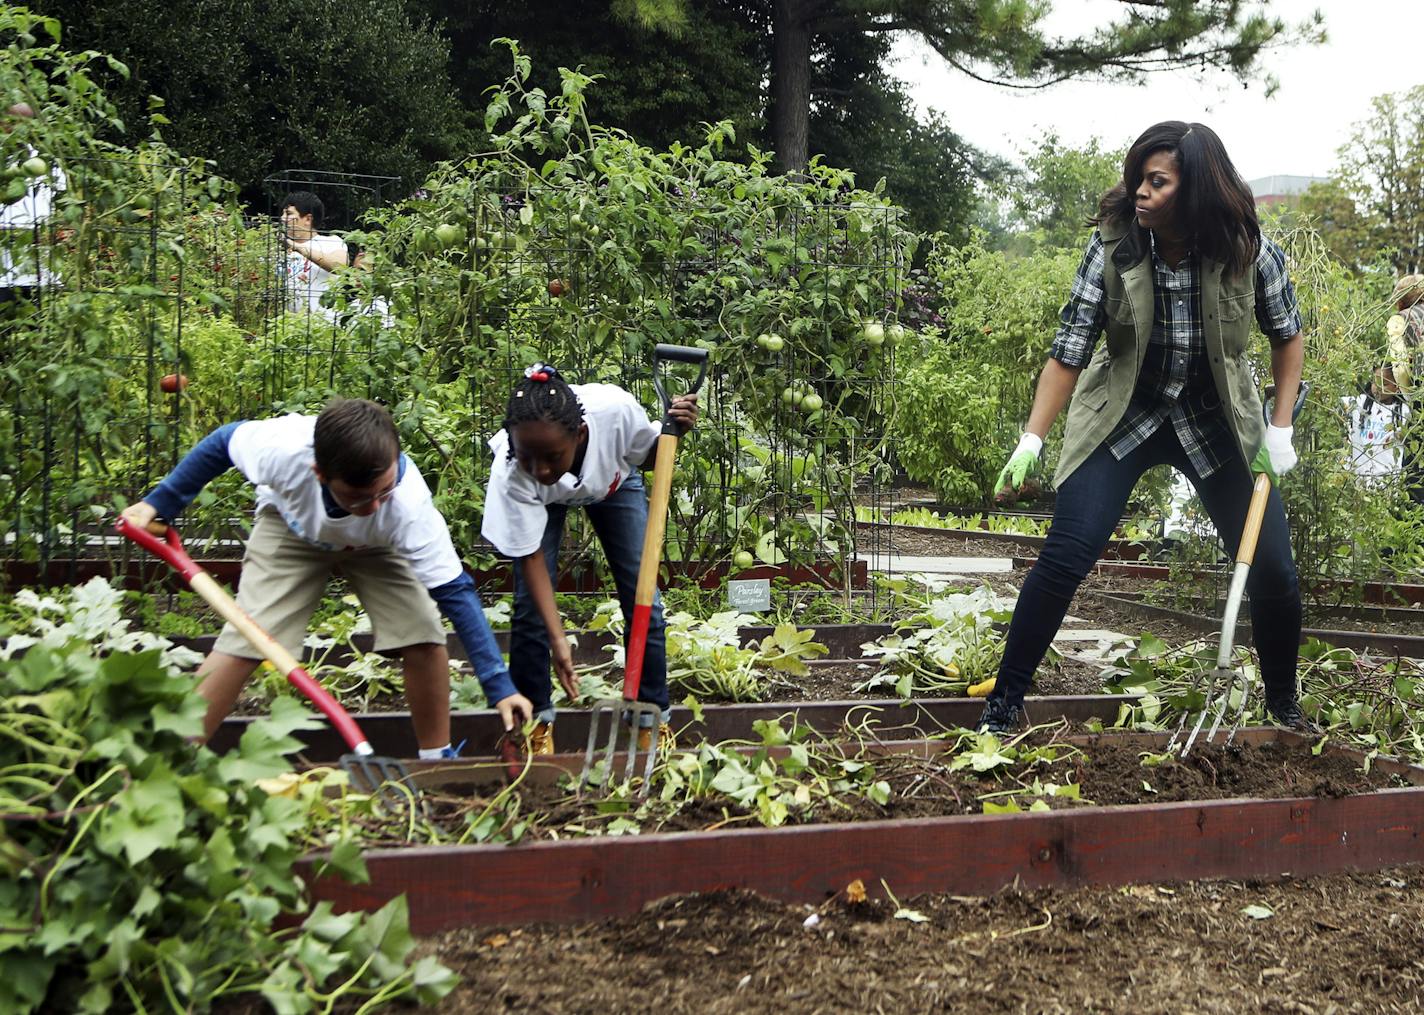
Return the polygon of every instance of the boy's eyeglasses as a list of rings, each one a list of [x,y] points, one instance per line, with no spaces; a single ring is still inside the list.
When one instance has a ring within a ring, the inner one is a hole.
[[[392,496],[397,488],[399,480],[377,494],[358,500],[341,503],[342,507],[349,512],[353,512],[368,505],[382,501]]]

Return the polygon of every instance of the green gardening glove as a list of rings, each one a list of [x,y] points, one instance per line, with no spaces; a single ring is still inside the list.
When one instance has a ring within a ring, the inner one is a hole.
[[[1012,494],[1017,495],[1029,477],[1037,472],[1043,439],[1034,434],[1025,432],[1007,463],[1000,473],[995,484],[995,495],[996,499]]]
[[[1268,476],[1273,486],[1277,486],[1279,481],[1271,462],[1269,451],[1263,444],[1251,464],[1250,469],[1253,476],[1264,473]]]

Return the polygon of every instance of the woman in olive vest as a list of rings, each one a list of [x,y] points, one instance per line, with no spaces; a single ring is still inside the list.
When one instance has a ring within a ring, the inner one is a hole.
[[[1020,488],[1036,467],[1046,434],[1072,395],[1056,476],[1057,498],[1052,528],[1017,602],[995,688],[987,701],[979,728],[1002,735],[1018,728],[1024,695],[1064,617],[1074,593],[1110,537],[1140,476],[1155,465],[1169,464],[1189,478],[1233,554],[1242,531],[1256,471],[1279,476],[1296,464],[1290,420],[1304,362],[1300,315],[1281,249],[1260,235],[1253,199],[1215,133],[1201,124],[1170,121],[1152,126],[1138,138],[1126,156],[1122,181],[1105,194],[1037,390],[1026,429],[995,488]],[[1301,621],[1301,601],[1282,501],[1272,490],[1248,584],[1254,635],[1270,714],[1285,727],[1310,728],[1296,700],[1296,663]],[[1271,342],[1271,367],[1278,394],[1270,426],[1265,425],[1247,352],[1253,319]]]

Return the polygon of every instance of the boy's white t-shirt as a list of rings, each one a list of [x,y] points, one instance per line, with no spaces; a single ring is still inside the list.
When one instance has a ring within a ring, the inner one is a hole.
[[[1363,478],[1375,478],[1394,474],[1401,469],[1402,449],[1399,430],[1409,417],[1409,406],[1402,403],[1384,404],[1365,394],[1346,396],[1342,399],[1349,413],[1350,467],[1355,474]]]
[[[288,251],[286,262],[286,277],[293,309],[309,311],[331,317],[333,312],[319,304],[322,296],[329,287],[332,273],[297,251]],[[314,235],[309,241],[314,247],[339,256],[343,261],[347,255],[347,248],[344,240],[332,235]]]
[[[639,470],[658,440],[662,424],[650,420],[646,411],[631,394],[613,384],[570,385],[581,405],[588,430],[588,443],[579,475],[567,473],[551,486],[539,483],[508,456],[509,435],[502,429],[488,443],[494,455],[486,497],[481,534],[502,554],[513,559],[527,556],[539,549],[547,520],[547,504],[586,505],[601,501],[615,492],[629,476]]]
[[[235,466],[256,486],[258,511],[269,505],[277,510],[295,535],[320,549],[333,550],[391,547],[406,558],[418,579],[430,590],[446,584],[464,572],[444,519],[435,506],[428,487],[415,464],[402,454],[398,482],[393,496],[368,517],[349,515],[334,518],[328,515],[320,483],[313,470],[314,416],[292,414],[281,417],[241,423],[232,433],[227,450]]]

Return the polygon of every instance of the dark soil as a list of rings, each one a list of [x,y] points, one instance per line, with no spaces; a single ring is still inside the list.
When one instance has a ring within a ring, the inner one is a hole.
[[[821,909],[815,929],[803,926],[811,909],[736,892],[662,900],[636,916],[589,925],[453,931],[422,941],[422,948],[461,972],[464,983],[438,1007],[441,1012],[507,1011],[559,1013],[608,1013],[655,1009],[666,1013],[959,1012],[988,1013],[1303,1013],[1417,1013],[1424,986],[1424,869],[1406,868],[1386,872],[1249,882],[1229,881],[1077,890],[1005,890],[987,899],[939,895],[899,900],[928,918],[923,924],[892,918],[895,906],[882,900],[850,904],[841,896]],[[1274,915],[1258,921],[1242,913],[1245,906],[1266,906]]]
[[[950,532],[934,533],[896,529],[892,535],[881,530],[877,536],[868,526],[861,526],[860,554],[864,555],[873,549],[905,556],[1008,557],[1034,555],[1033,549],[1010,541],[984,537],[967,537]]]
[[[886,804],[877,804],[858,792],[844,792],[829,800],[817,794],[807,810],[792,812],[786,823],[797,824],[954,816],[981,813],[986,794],[1005,801],[1005,791],[1021,791],[1015,800],[1024,810],[1038,798],[1053,809],[1246,797],[1269,799],[1318,796],[1339,797],[1402,784],[1398,778],[1375,769],[1365,772],[1356,758],[1328,752],[1315,756],[1308,745],[1270,742],[1260,745],[1198,744],[1188,757],[1145,766],[1142,747],[1108,735],[1081,749],[1059,743],[1056,761],[1003,766],[995,772],[951,771],[944,756],[927,759],[905,754],[856,756],[874,766],[875,778],[887,781],[894,792]],[[591,797],[578,797],[558,786],[520,785],[520,814],[531,820],[530,838],[566,838],[570,835],[595,834],[609,821],[627,812]],[[758,827],[754,811],[721,796],[699,799],[674,811],[654,799],[643,805],[637,819],[645,832],[676,832]],[[436,820],[458,832],[471,809],[480,810],[504,787],[489,785],[428,795]],[[1080,798],[1036,795],[1028,788],[1036,781],[1079,785]],[[1026,742],[1035,746],[1053,743],[1042,737],[1032,737]]]

